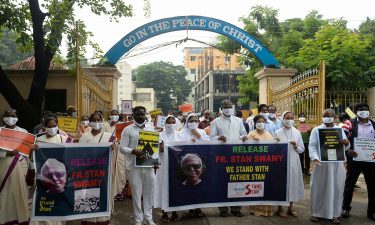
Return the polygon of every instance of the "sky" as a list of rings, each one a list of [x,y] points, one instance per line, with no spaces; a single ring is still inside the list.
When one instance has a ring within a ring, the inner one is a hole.
[[[355,1],[339,0],[233,0],[229,1],[217,0],[191,0],[187,1],[175,0],[150,0],[151,10],[151,14],[149,18],[145,18],[143,14],[143,0],[131,0],[127,2],[133,5],[134,12],[134,16],[120,19],[120,23],[110,22],[108,18],[104,16],[99,17],[92,14],[89,10],[85,8],[76,12],[79,18],[85,22],[88,29],[93,32],[94,36],[92,40],[99,44],[104,53],[110,49],[115,43],[132,30],[149,22],[159,19],[176,16],[197,15],[210,17],[222,20],[243,28],[243,24],[239,22],[239,18],[247,16],[252,6],[259,5],[268,6],[279,10],[279,20],[283,21],[290,18],[303,18],[312,10],[317,10],[322,14],[324,19],[335,18],[345,18],[348,22],[348,27],[352,29],[357,28],[366,17],[375,18],[375,0],[359,0]],[[184,56],[183,51],[184,47],[206,46],[192,41],[188,41],[179,45],[172,45],[168,47],[164,47],[138,56],[122,59],[131,65],[133,69],[140,65],[146,64],[157,61],[169,61],[176,65],[183,65],[184,61]],[[185,31],[178,31],[157,36],[141,43],[136,49],[143,49],[171,41],[175,41],[183,39],[187,36],[208,43],[215,42],[217,34],[205,31]],[[86,53],[87,58],[93,57],[93,51]]]

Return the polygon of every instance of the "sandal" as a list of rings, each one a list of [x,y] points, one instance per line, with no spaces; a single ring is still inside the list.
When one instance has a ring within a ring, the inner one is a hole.
[[[295,210],[293,210],[289,209],[287,213],[289,214],[287,215],[290,215],[294,217],[298,217],[297,211]]]
[[[196,208],[194,214],[195,212],[195,216],[200,217],[206,216],[205,215],[201,209],[199,207],[197,210]]]
[[[225,217],[229,216],[229,213],[225,211],[221,211],[223,212],[220,212],[219,216],[220,214],[220,217]]]
[[[177,212],[173,211],[175,212],[172,212],[172,214],[171,221],[176,222],[180,220],[179,216],[178,216]]]
[[[170,221],[167,213],[163,213],[162,218],[161,218],[163,223],[169,223]]]
[[[194,217],[195,215],[194,209],[190,209],[188,213],[189,218],[190,217]]]
[[[287,216],[287,213],[283,210],[278,210],[277,213],[278,216],[284,218],[288,217]]]
[[[311,216],[310,219],[311,222],[318,222],[319,220],[319,218],[317,217]]]
[[[231,212],[234,216],[238,217],[242,217],[245,215],[240,212]]]
[[[331,223],[336,224],[340,224],[341,221],[337,218],[333,218],[331,221]]]

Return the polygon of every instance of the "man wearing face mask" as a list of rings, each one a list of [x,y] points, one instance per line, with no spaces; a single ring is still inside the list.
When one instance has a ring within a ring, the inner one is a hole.
[[[323,124],[314,128],[311,133],[309,144],[309,153],[310,157],[313,162],[313,170],[310,182],[311,194],[311,216],[310,220],[313,222],[317,222],[321,218],[329,219],[332,223],[336,224],[340,223],[339,217],[341,216],[341,208],[343,197],[345,178],[345,169],[343,161],[321,162],[320,155],[319,133],[319,129],[340,128],[334,124],[335,113],[333,109],[326,109],[323,114],[323,119],[322,117]],[[342,140],[338,140],[345,146],[346,151],[350,148],[350,143],[345,134],[341,129],[342,135]]]
[[[269,116],[268,107],[266,104],[260,104],[258,107],[258,111],[259,115],[263,116],[266,119],[265,124],[265,130],[269,132],[272,136],[275,136],[275,131],[276,131],[275,127],[275,123],[274,122],[270,120]]]
[[[114,109],[112,110],[111,110],[110,114],[110,118],[109,123],[105,124],[104,127],[104,131],[113,134],[111,135],[115,135],[116,125],[119,121],[119,114],[118,110]]]
[[[236,141],[241,140],[245,141],[247,138],[247,133],[243,124],[242,119],[234,116],[232,110],[233,110],[231,101],[227,100],[223,100],[221,103],[221,107],[222,115],[214,120],[211,124],[211,136],[212,140],[218,140],[224,142],[228,140],[234,140]],[[233,215],[238,217],[242,217],[244,215],[240,212],[241,210],[241,206],[231,206],[230,208]],[[228,207],[219,207],[221,217],[226,217],[229,215],[228,211],[229,211]]]
[[[76,107],[72,106],[68,106],[67,109],[67,111],[66,111],[69,117],[71,117],[76,118],[78,115],[78,109],[77,111]]]
[[[176,128],[178,131],[183,129],[184,125],[183,120],[184,118],[183,113],[182,111],[178,111],[177,116],[176,124]]]
[[[278,119],[277,116],[277,108],[275,106],[271,105],[269,105],[267,109],[268,111],[268,119],[270,119],[273,123],[274,121],[275,127],[275,131],[281,128],[282,126],[282,119]]]
[[[210,126],[210,123],[209,118],[211,115],[211,111],[207,110],[205,110],[203,114],[203,120],[199,123],[198,128],[203,129],[204,129],[209,126]]]
[[[345,187],[343,204],[342,209],[343,209],[342,216],[343,218],[347,218],[350,216],[351,204],[354,188],[360,173],[364,174],[368,195],[368,200],[367,217],[374,221],[375,219],[375,163],[370,162],[354,161],[353,158],[357,157],[354,146],[354,138],[368,138],[375,139],[375,122],[369,119],[369,105],[365,103],[360,103],[355,106],[354,110],[357,116],[357,118],[352,121],[353,125],[350,138],[349,138],[352,148],[346,152],[347,157],[348,161],[347,170],[347,174],[345,183]]]
[[[144,106],[136,106],[133,110],[133,117],[134,123],[126,127],[121,134],[120,149],[122,153],[126,154],[127,158],[126,167],[132,191],[133,208],[135,223],[137,225],[141,225],[144,218],[147,225],[155,225],[152,214],[155,177],[154,168],[150,167],[135,167],[136,157],[141,158],[146,158],[143,152],[137,148],[140,130],[150,131],[154,131],[154,127],[149,123],[147,123],[146,110]],[[143,197],[143,203],[144,215],[141,208],[142,202],[142,195]]]

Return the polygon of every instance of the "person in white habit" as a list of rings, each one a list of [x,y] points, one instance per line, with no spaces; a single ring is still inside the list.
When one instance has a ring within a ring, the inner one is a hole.
[[[188,141],[197,142],[204,141],[208,141],[212,140],[210,138],[203,129],[199,129],[198,127],[199,123],[199,119],[195,113],[190,113],[187,118],[184,127],[179,133],[179,137],[180,141]],[[190,209],[188,215],[191,217],[200,217],[204,216],[204,215],[203,211],[199,208],[195,208],[197,209]]]
[[[159,161],[161,165],[157,171],[156,176],[156,182],[154,198],[154,207],[157,208],[162,208],[162,194],[163,188],[168,188],[163,185],[163,176],[164,156],[165,144],[168,144],[172,142],[180,141],[179,135],[176,129],[177,125],[176,122],[177,122],[173,115],[168,115],[170,116],[167,116],[163,130],[160,134],[159,139],[160,143],[159,150],[160,148],[159,155]],[[162,220],[164,222],[174,221],[178,221],[179,219],[178,214],[174,211],[172,212],[172,216],[173,217],[169,218],[167,212],[163,211]]]
[[[275,133],[277,138],[281,141],[285,141],[289,142],[288,150],[289,152],[289,180],[288,184],[289,188],[289,199],[290,205],[289,205],[287,213],[292,216],[297,217],[298,215],[296,211],[293,206],[293,203],[300,200],[304,200],[304,185],[302,171],[300,161],[299,154],[304,152],[304,145],[301,134],[294,126],[294,113],[287,111],[282,114],[282,128],[278,129]],[[287,215],[283,209],[282,206],[278,206],[278,215],[281,217],[287,217]]]
[[[227,100],[223,100],[221,103],[221,109],[222,115],[214,120],[211,124],[211,136],[212,140],[218,140],[224,142],[228,140],[240,140],[244,141],[247,140],[247,133],[243,124],[243,119],[239,118],[232,115],[234,114],[231,101]],[[240,212],[241,210],[241,206],[231,206],[230,209],[232,214],[237,217],[241,217],[244,215]],[[221,217],[226,217],[229,215],[228,211],[229,211],[228,207],[219,207]]]
[[[92,128],[90,132],[84,133],[80,139],[79,138],[79,143],[83,144],[88,143],[101,143],[112,142],[112,136],[110,133],[104,132],[104,127],[102,114],[98,113],[93,113],[89,118],[89,126]],[[109,225],[110,223],[110,217],[106,216],[102,217],[98,217],[83,219],[81,221],[81,225]],[[114,187],[112,184],[112,188],[110,191],[110,200],[112,200],[111,204],[113,209],[114,201],[113,203],[114,195]],[[111,183],[113,182],[115,173],[112,173],[111,179]],[[111,166],[113,171],[115,161],[112,161],[112,165]],[[116,152],[112,151],[112,159],[114,154],[116,154]],[[116,145],[112,144],[112,149],[114,149]]]
[[[323,114],[323,123],[312,130],[309,142],[309,155],[313,163],[313,170],[310,182],[311,194],[311,216],[310,220],[313,222],[317,222],[321,218],[329,219],[333,224],[339,224],[340,222],[339,218],[341,214],[341,208],[343,200],[343,196],[345,180],[345,169],[343,161],[325,162],[321,162],[319,143],[319,129],[323,128],[327,129],[334,128],[340,128],[334,124],[335,113],[333,109],[326,109]],[[342,133],[342,140],[339,141],[345,146],[345,150],[349,150],[350,144],[343,130]]]
[[[142,225],[144,217],[147,225],[155,225],[152,213],[154,192],[155,178],[154,168],[150,167],[135,167],[136,157],[140,158],[144,158],[146,157],[142,151],[137,148],[139,136],[139,131],[143,130],[148,131],[154,131],[154,127],[149,123],[147,123],[146,110],[144,106],[136,106],[133,110],[134,123],[128,126],[122,131],[120,145],[120,151],[127,155],[126,167],[132,192],[133,209],[135,220],[135,225]],[[143,202],[144,216],[141,208],[142,202],[142,195],[143,197]]]
[[[210,138],[203,129],[200,129],[198,128],[199,120],[196,114],[192,113],[190,113],[187,118],[184,127],[179,133],[180,142],[181,141],[194,141],[192,142],[199,141],[210,141]]]

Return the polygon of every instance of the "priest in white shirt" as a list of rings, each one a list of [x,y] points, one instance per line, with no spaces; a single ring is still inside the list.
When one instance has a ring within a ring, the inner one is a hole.
[[[232,115],[234,114],[231,101],[229,100],[223,100],[221,103],[221,109],[222,115],[211,122],[211,134],[212,140],[218,140],[224,142],[231,140],[235,141],[242,140],[247,140],[247,133],[243,124],[242,119]],[[234,216],[241,217],[244,215],[241,212],[241,206],[231,206],[231,212]],[[229,215],[228,211],[228,207],[219,207],[221,217],[226,217]]]
[[[309,155],[313,163],[313,170],[310,182],[311,192],[311,216],[310,220],[313,222],[317,222],[321,218],[329,219],[333,224],[339,224],[340,222],[339,218],[341,214],[341,208],[343,200],[343,196],[345,180],[345,169],[343,161],[325,162],[321,162],[319,142],[319,128],[329,129],[330,128],[338,128],[334,123],[335,113],[333,109],[326,109],[323,114],[323,123],[312,130],[309,142]],[[339,141],[345,146],[345,150],[349,149],[350,144],[343,130],[342,133],[342,140]]]
[[[156,225],[153,220],[152,212],[155,181],[155,177],[154,168],[150,167],[135,167],[136,157],[145,158],[145,156],[143,152],[137,148],[139,136],[139,131],[143,130],[148,131],[154,131],[153,126],[147,123],[146,110],[143,106],[136,106],[133,110],[134,123],[126,127],[121,134],[120,151],[127,155],[126,167],[128,174],[132,192],[133,208],[136,225],[141,225],[143,222],[143,213],[141,208],[142,202],[142,195],[143,197],[143,205],[145,221],[147,225]]]

